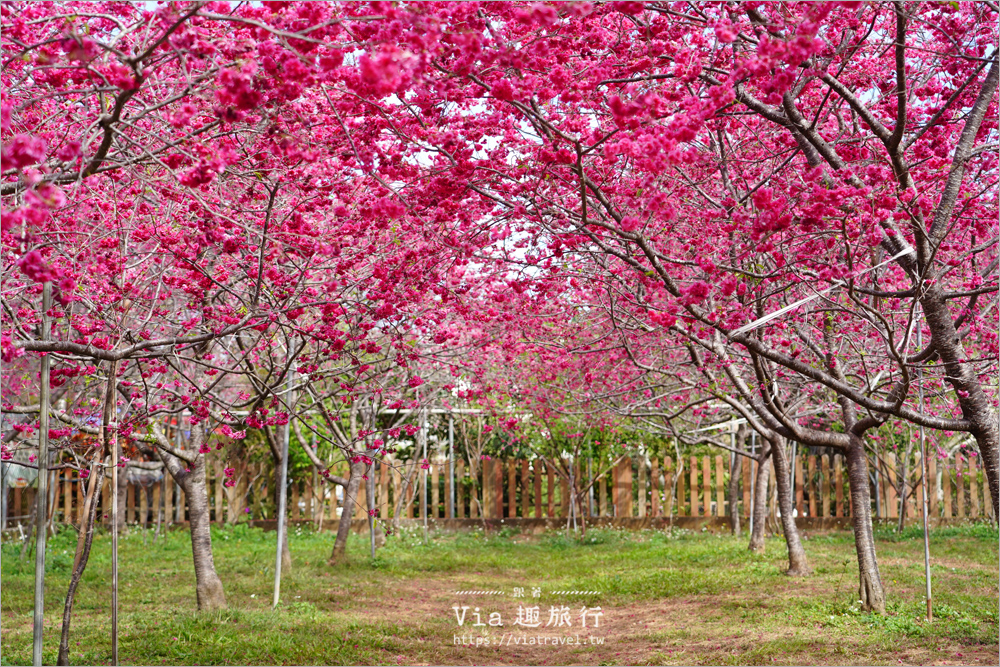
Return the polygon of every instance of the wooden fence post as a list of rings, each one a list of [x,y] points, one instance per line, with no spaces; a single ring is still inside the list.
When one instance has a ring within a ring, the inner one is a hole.
[[[698,465],[696,457],[691,456],[689,460],[690,467],[689,471],[690,485],[689,483],[691,505],[690,516],[695,517],[700,516],[699,505]]]
[[[465,475],[465,464],[462,459],[458,459],[455,464],[456,470],[456,518],[465,518],[465,491],[466,487],[464,483]]]
[[[543,516],[542,509],[542,479],[541,462],[537,458],[532,464],[532,475],[534,510],[534,518],[540,518]]]
[[[23,492],[21,488],[14,488],[13,496],[14,496],[13,504],[14,512],[13,516],[17,518],[17,524],[23,524],[22,517]]]
[[[483,518],[491,518],[493,509],[496,505],[493,499],[492,470],[492,460],[483,460],[480,467],[482,476],[481,493],[481,507],[477,509]]]
[[[303,506],[301,518],[310,521],[314,519],[312,503],[314,495],[311,477],[306,477],[302,482],[302,502]],[[230,510],[230,521],[234,522],[238,511],[242,509],[242,502],[239,491],[242,486],[242,478],[237,486],[233,488],[234,492],[233,497],[234,501]],[[366,480],[362,479],[361,486],[367,488]],[[367,515],[367,504],[363,504],[362,508]]]
[[[916,462],[911,461],[908,469],[909,479],[908,484],[910,491],[907,498],[907,515],[912,521],[922,517],[922,505],[918,504],[919,498],[919,491],[920,485],[918,472],[919,468],[919,451],[915,453]]]
[[[149,506],[147,490],[144,486],[137,486],[137,491],[139,495],[139,519],[138,523],[145,529],[148,520]],[[80,505],[82,509],[83,504],[81,501]]]
[[[957,518],[965,518],[965,502],[963,468],[963,463],[958,452],[956,452],[955,465],[956,511]]]
[[[127,484],[126,501],[126,524],[131,524],[135,523],[135,484]]]
[[[439,515],[440,493],[439,489],[440,477],[440,465],[436,464],[431,467],[430,481],[431,483],[431,502],[428,511],[428,517],[437,519]]]
[[[609,484],[610,484],[611,512],[611,516],[618,516],[620,512],[619,498],[620,476],[620,463],[616,463],[612,467],[610,471],[611,478]]]
[[[482,478],[481,491],[481,505],[478,509],[482,518],[491,518],[495,502],[493,499],[492,468],[493,463],[492,460],[484,460],[480,466]]]
[[[77,525],[80,525],[83,521],[83,502],[84,494],[83,479],[77,474],[74,482],[76,485],[76,511],[72,512],[73,518],[72,522]],[[74,503],[70,498],[70,506]],[[70,512],[66,511],[66,516],[69,516]],[[67,507],[67,511],[71,508]]]
[[[651,496],[651,513],[653,517],[659,517],[660,513],[662,494],[662,490],[660,487],[660,477],[658,467],[658,460],[655,456],[650,458]]]
[[[951,472],[950,468],[947,464],[947,460],[942,462],[943,472],[942,478],[944,509],[944,517],[949,519],[953,517],[952,509],[951,476]]]
[[[608,503],[607,482],[608,472],[604,475],[600,477],[598,484],[599,489],[598,508],[598,512],[599,516],[608,516]]]
[[[891,453],[887,455],[887,491],[886,495],[887,505],[887,513],[890,518],[898,518],[899,505],[898,500],[896,469],[896,456]]]
[[[555,500],[554,495],[555,489],[554,472],[551,465],[546,465],[547,479],[547,517],[555,517]]]
[[[815,455],[809,455],[807,459],[807,478],[806,483],[808,487],[809,501],[809,517],[818,517],[817,495],[816,490],[816,459]]]
[[[454,516],[449,515],[448,509],[451,505],[451,500],[453,497],[453,488],[454,482],[453,478],[454,468],[454,464],[453,459],[446,459],[445,468],[447,472],[444,476],[444,505],[445,509],[444,514],[445,518],[453,518],[457,516],[457,512]]]
[[[834,479],[835,485],[836,517],[845,517],[844,506],[843,471],[842,466],[842,457],[839,453],[834,456]]]
[[[65,523],[75,523],[75,518],[73,511],[73,500],[71,479],[69,470],[66,470],[63,479],[63,519]]]
[[[503,479],[504,466],[502,461],[496,459],[494,469],[495,499],[495,514],[494,518],[501,519],[504,517],[504,494],[503,492],[504,486]]]
[[[559,482],[560,496],[560,511],[559,516],[564,518],[568,516],[569,498],[568,481],[566,477],[560,476]]]
[[[211,468],[206,464],[206,490],[210,497],[214,496],[214,518],[216,523],[220,526],[224,525],[225,521],[225,498],[226,496],[224,484],[224,463],[217,457],[213,462]],[[210,470],[213,474],[209,475]]]
[[[825,454],[820,456],[821,472],[822,476],[821,483],[822,515],[825,518],[831,516],[830,507],[830,468],[828,455]]]
[[[623,477],[622,482],[622,487],[619,494],[619,498],[623,501],[622,516],[629,517],[633,517],[633,489],[632,485],[633,479],[633,469],[632,471],[633,462],[629,457],[623,461],[622,466]]]
[[[805,516],[804,495],[804,491],[803,487],[804,479],[802,460],[802,456],[796,456],[794,460],[795,490],[795,501],[797,513],[799,517]]]
[[[978,465],[979,457],[972,458],[968,461],[969,477],[970,508],[969,517],[978,517],[982,514],[979,500],[978,489],[979,482],[978,477]]]
[[[299,501],[300,493],[298,480],[293,479],[291,483],[291,520],[299,520],[300,516]],[[350,508],[351,512],[357,508]]]
[[[507,473],[508,499],[507,506],[508,516],[512,518],[516,518],[518,514],[517,507],[516,484],[517,476],[517,462],[512,459],[507,461]]]
[[[685,476],[683,469],[683,457],[678,457],[677,464],[677,468],[674,472],[674,476],[676,480],[676,494],[677,516],[684,516],[688,515],[688,496],[686,490]]]
[[[382,520],[388,520],[389,516],[389,466],[385,460],[379,462],[379,491],[378,495],[379,505],[379,515]]]
[[[751,488],[752,484],[751,479],[751,459],[747,457],[742,457],[742,466],[743,498],[743,507],[744,517],[749,520],[751,513]]]
[[[647,478],[645,463],[644,459],[640,458],[638,462],[638,517],[645,518],[646,514]]]
[[[499,461],[490,459],[483,469],[484,480],[483,481],[484,487],[489,486],[490,492],[486,504],[486,511],[483,516],[486,518],[502,518],[502,512],[497,517],[498,496],[500,499],[499,504],[502,509],[502,497],[503,489],[502,484],[497,484]]]
[[[928,510],[929,518],[938,518],[938,499],[936,489],[936,457],[932,454],[928,455],[925,474],[927,474],[928,502]]]
[[[154,524],[159,522],[161,505],[163,481],[163,480],[153,485],[153,493],[152,498],[153,512],[152,521]]]
[[[711,483],[710,460],[708,456],[702,456],[702,466],[703,510],[703,516],[707,517],[712,515],[711,508]]]
[[[912,468],[912,476],[914,487],[914,496],[916,500],[915,507],[915,512],[911,516],[917,520],[922,520],[923,506],[924,497],[923,494],[923,485],[921,482],[921,477],[923,473],[923,462],[920,457],[920,453],[916,451],[916,463]]]
[[[715,516],[719,517],[723,517],[727,515],[725,509],[726,504],[724,490],[724,479],[723,456],[716,454],[715,461],[716,502],[716,511]]]
[[[522,518],[528,518],[530,515],[530,498],[529,463],[527,459],[520,461],[521,473],[521,514]]]
[[[666,505],[664,510],[668,518],[672,516],[675,508],[674,487],[673,462],[671,456],[665,456],[663,461],[664,467],[664,471],[663,475],[664,479],[664,498]]]
[[[168,471],[164,470],[164,523],[169,526],[173,524],[174,520],[174,500],[175,484],[173,479],[170,475]]]
[[[983,515],[989,517],[993,517],[995,522],[996,510],[992,505],[992,498],[988,484],[988,480],[984,472],[982,482]]]

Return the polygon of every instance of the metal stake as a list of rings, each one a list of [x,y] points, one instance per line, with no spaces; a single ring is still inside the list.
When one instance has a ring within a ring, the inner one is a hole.
[[[448,432],[449,444],[449,469],[450,489],[448,515],[449,518],[454,519],[456,515],[456,488],[455,471],[454,448],[454,422],[453,415],[449,412],[449,428]]]
[[[428,539],[428,523],[427,500],[427,468],[423,466],[427,464],[427,411],[425,407],[421,414],[422,427],[421,428],[421,433],[423,444],[423,458],[424,462],[421,466],[421,511],[423,522],[423,541],[426,546]]]
[[[48,473],[48,460],[50,401],[50,372],[51,354],[45,353],[41,360],[40,387],[39,393],[40,407],[38,470],[38,489],[36,501],[36,540],[34,606],[33,623],[33,665],[38,666],[42,665],[43,630],[44,626],[44,585],[47,529]],[[51,305],[52,282],[45,282],[43,286],[42,305],[42,341],[48,340],[51,332],[51,321],[48,315]]]
[[[115,667],[119,664],[118,647],[118,520],[118,470],[120,457],[117,433],[117,420],[109,423],[112,440],[112,453],[111,457],[112,469],[112,582],[112,602],[111,619],[112,627],[111,631],[112,637],[112,663]],[[112,364],[109,373],[109,383],[114,383],[115,365]]]
[[[928,622],[933,620],[930,561],[929,542],[929,489],[928,478],[929,468],[927,462],[924,427],[920,425],[919,429],[922,475],[923,506],[922,510],[923,518],[924,546],[926,612]],[[924,398],[922,382],[922,369],[919,365],[917,370],[918,378],[918,394],[920,402],[920,413],[923,413]],[[922,336],[921,327],[917,326],[917,348],[922,349]]]
[[[287,482],[288,459],[289,455],[290,420],[282,427],[282,457],[280,467],[279,503],[277,521],[277,542],[273,600],[272,605],[275,609],[279,603],[280,595],[282,554],[286,528]],[[288,381],[289,388],[292,384],[292,376],[290,373]]]
[[[755,455],[756,433],[755,431],[751,433],[751,491],[750,495],[751,503],[749,525],[749,529],[751,536],[753,535],[755,507],[756,505],[755,484],[756,472],[752,463],[756,462]]]

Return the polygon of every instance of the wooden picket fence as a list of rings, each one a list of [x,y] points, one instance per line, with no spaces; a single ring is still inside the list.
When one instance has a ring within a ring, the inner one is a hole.
[[[598,480],[584,496],[584,509],[592,517],[726,517],[733,511],[729,497],[729,455],[684,457],[682,466],[671,457],[623,460]],[[448,461],[432,462],[426,471],[426,503],[428,518],[476,519],[568,517],[570,497],[568,481],[540,460],[481,460],[473,478],[468,462],[456,460],[452,477]],[[223,463],[215,461],[206,470],[211,520],[221,525],[246,520],[273,519],[273,467],[263,464],[248,464],[236,473],[234,487],[224,487]],[[840,455],[801,455],[793,459],[795,516],[814,518],[851,516],[846,467]],[[942,519],[974,519],[992,515],[988,486],[977,459],[940,461],[929,461],[931,489],[936,487],[937,468],[942,468],[941,495],[930,493],[930,517]],[[128,484],[125,495],[125,522],[147,526],[187,522],[185,493],[169,477],[146,485]],[[401,518],[421,517],[422,471],[406,480],[404,466],[379,462],[375,470],[376,507],[381,518],[393,517],[398,504]],[[288,491],[289,519],[334,525],[344,509],[341,494],[316,474],[293,480]],[[50,516],[54,521],[79,523],[85,488],[78,475],[67,472],[52,472],[55,502],[50,506]],[[898,462],[892,455],[879,461],[879,489],[870,488],[874,515],[888,519],[898,518],[899,506],[896,488]],[[34,497],[33,487],[8,489],[8,525],[27,522]],[[736,512],[747,518],[751,507],[751,491],[757,463],[743,457],[740,464]],[[908,469],[916,489],[907,499],[906,516],[915,519],[923,503],[919,461]],[[352,511],[355,519],[366,518],[368,506],[363,483]],[[111,514],[110,482],[104,481],[101,514],[106,524]],[[775,511],[773,467],[768,492],[770,514]],[[575,478],[587,478],[587,464],[575,467]],[[449,509],[454,491],[454,511]]]

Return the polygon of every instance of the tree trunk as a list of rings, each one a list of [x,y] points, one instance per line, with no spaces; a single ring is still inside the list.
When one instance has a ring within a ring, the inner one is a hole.
[[[90,483],[83,507],[77,547],[74,561],[74,565],[64,607],[60,642],[57,660],[57,665],[69,665],[69,636],[72,611],[75,599],[75,594],[88,562],[91,549],[96,518],[104,476],[104,466],[95,463],[91,468]]]
[[[329,560],[329,565],[335,565],[345,559],[347,542],[353,517],[356,509],[357,499],[361,481],[366,469],[364,462],[350,463],[348,483],[344,492],[344,505],[339,522],[337,534],[331,556]]]
[[[392,522],[393,532],[398,531],[400,525],[399,521],[407,511],[412,500],[407,498],[410,485],[415,482],[417,471],[417,458],[412,458],[409,463],[404,466],[399,462],[394,463],[401,468],[400,477],[401,475],[398,497],[395,502],[394,506]]]
[[[731,530],[733,536],[739,537],[741,531],[740,516],[738,501],[739,489],[739,474],[742,457],[738,455],[731,456],[732,461],[728,489]]]
[[[972,422],[970,432],[976,440],[979,449],[984,470],[989,484],[993,507],[998,507],[1000,455],[1000,424],[975,370],[955,328],[953,317],[945,299],[942,287],[935,281],[927,281],[926,287],[922,288],[920,301],[932,338],[932,345],[940,357],[946,372],[945,378],[952,384],[964,418]]]
[[[793,501],[791,485],[791,474],[785,450],[785,443],[783,438],[777,438],[772,447],[772,456],[774,463],[776,479],[776,489],[782,526],[788,550],[789,568],[785,573],[791,576],[803,576],[811,573],[795,522]]]
[[[758,466],[755,481],[753,508],[753,524],[749,546],[749,550],[756,553],[763,553],[765,549],[765,542],[767,503],[767,489],[769,478],[769,472],[768,459],[771,455],[771,447],[767,440],[762,440],[762,450],[758,459]]]
[[[222,583],[215,569],[210,530],[211,522],[205,474],[205,456],[199,456],[191,467],[191,472],[179,480],[187,496],[190,529],[196,580],[196,590],[199,611],[225,609],[227,605]]]
[[[850,494],[852,521],[859,567],[859,599],[864,609],[879,614],[885,614],[885,596],[877,563],[872,527],[867,458],[862,441],[854,434],[850,435],[851,443],[846,453]]]

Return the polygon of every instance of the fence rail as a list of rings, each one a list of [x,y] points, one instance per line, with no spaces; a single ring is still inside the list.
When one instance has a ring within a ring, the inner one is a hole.
[[[668,456],[621,461],[583,493],[583,511],[590,517],[728,517],[733,510],[748,518],[757,463],[743,457],[738,467],[735,508],[729,497],[730,460],[728,455],[674,458]],[[432,463],[426,471],[426,505],[429,518],[567,518],[570,500],[569,481],[541,461],[491,459],[478,462],[474,478],[469,463],[456,460],[452,476],[448,461]],[[222,462],[212,462],[206,471],[211,520],[220,524],[273,518],[273,467],[263,464],[249,464],[236,472],[234,486],[225,487]],[[974,519],[994,515],[984,473],[976,460],[929,460],[930,516],[936,519]],[[795,516],[812,518],[851,516],[847,469],[840,455],[801,455],[792,460]],[[147,526],[187,522],[187,504],[183,490],[169,478],[145,484],[128,483],[124,496],[125,523]],[[406,476],[406,467],[378,463],[375,472],[375,504],[381,518],[392,518],[398,506],[400,519],[420,517],[421,475]],[[289,483],[289,518],[331,524],[345,511],[341,493],[314,473]],[[79,523],[86,482],[74,474],[51,472],[50,520]],[[876,483],[869,484],[874,516],[897,520],[901,509],[897,486],[903,467],[894,455],[879,461]],[[28,522],[35,488],[8,488],[7,526]],[[923,502],[919,460],[906,466],[910,489],[903,507],[907,517],[916,518]],[[368,506],[363,483],[352,511],[355,519],[366,517]],[[111,516],[110,483],[105,479],[100,510],[106,524]],[[773,466],[769,476],[768,514],[776,514]],[[587,469],[596,467],[574,465],[574,478],[589,484]]]

